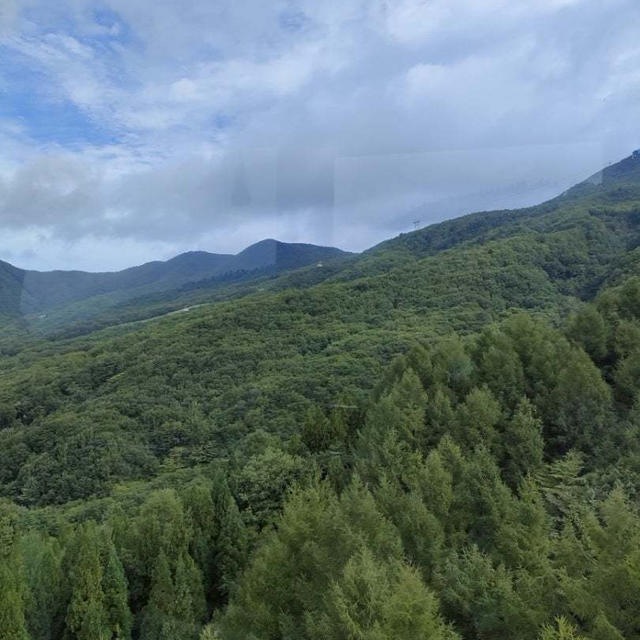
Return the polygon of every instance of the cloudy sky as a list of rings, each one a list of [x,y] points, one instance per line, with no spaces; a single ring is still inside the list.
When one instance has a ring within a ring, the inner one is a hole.
[[[636,0],[119,0],[0,0],[0,258],[27,268],[116,269],[192,249],[232,253],[266,236],[360,250],[400,232],[472,210],[533,205],[640,147],[640,2]]]

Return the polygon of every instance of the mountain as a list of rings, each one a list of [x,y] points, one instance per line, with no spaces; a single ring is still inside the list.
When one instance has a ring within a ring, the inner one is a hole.
[[[201,251],[184,253],[164,262],[156,261],[116,272],[102,273],[93,273],[78,271],[57,271],[45,272],[21,270],[5,262],[0,262],[0,313],[22,315],[46,312],[51,309],[97,296],[109,295],[113,303],[155,292],[171,290],[187,284],[235,272],[269,270],[276,273],[305,266],[319,261],[335,259],[349,254],[338,249],[307,244],[291,244],[269,239],[256,243],[236,255],[216,254]]]
[[[34,340],[0,358],[0,516],[9,551],[1,564],[0,597],[16,636],[57,637],[73,632],[78,620],[101,621],[117,634],[133,627],[140,638],[222,638],[347,638],[474,640],[639,638],[640,562],[640,158],[632,156],[544,204],[524,209],[473,214],[393,238],[361,254],[315,266],[319,252],[265,242],[236,256],[243,269],[257,266],[258,278],[207,281],[130,300],[117,311],[207,294],[219,283],[220,299],[204,298],[187,313],[170,313],[151,322],[119,324],[73,338]],[[1,276],[9,302],[22,289],[23,273],[6,264]],[[195,272],[204,257],[189,253],[170,268],[156,262],[148,270]],[[275,273],[260,268],[267,262],[299,265],[299,251],[314,261],[306,267]]]

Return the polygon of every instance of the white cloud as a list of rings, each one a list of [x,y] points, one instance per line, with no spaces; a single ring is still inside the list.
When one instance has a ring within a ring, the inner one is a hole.
[[[637,110],[640,93],[640,5],[634,0],[403,0],[277,0],[273,2],[217,2],[169,0],[154,5],[151,15],[146,0],[106,0],[98,6],[89,0],[21,0],[20,9],[0,13],[0,42],[8,62],[0,68],[0,89],[10,99],[22,81],[43,108],[77,110],[77,133],[72,142],[34,134],[30,114],[0,117],[0,229],[19,244],[26,263],[37,264],[37,254],[66,265],[71,259],[101,268],[148,259],[154,253],[196,248],[230,251],[266,236],[325,242],[358,249],[406,228],[412,209],[432,202],[434,219],[482,206],[524,203],[629,152],[638,143]],[[128,246],[127,252],[92,251],[94,244],[106,247]],[[495,170],[477,172],[478,164]]]

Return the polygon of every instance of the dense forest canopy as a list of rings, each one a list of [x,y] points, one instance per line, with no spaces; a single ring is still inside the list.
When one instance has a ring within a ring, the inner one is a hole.
[[[7,318],[0,375],[0,638],[11,639],[276,640],[557,639],[613,640],[640,638],[640,158],[630,158],[546,204],[522,210],[476,214],[407,234],[337,263],[216,285],[217,302],[206,285],[176,295],[199,301],[197,309],[135,324],[171,299],[145,298],[78,326],[74,315],[63,332],[34,338],[22,322]]]

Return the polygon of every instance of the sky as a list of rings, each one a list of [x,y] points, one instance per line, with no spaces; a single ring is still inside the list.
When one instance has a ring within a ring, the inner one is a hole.
[[[636,0],[237,0],[0,0],[0,258],[23,268],[114,270],[191,250],[234,253],[263,238],[330,245],[357,252],[400,233],[470,211],[525,206],[545,200],[640,147],[640,4]]]

